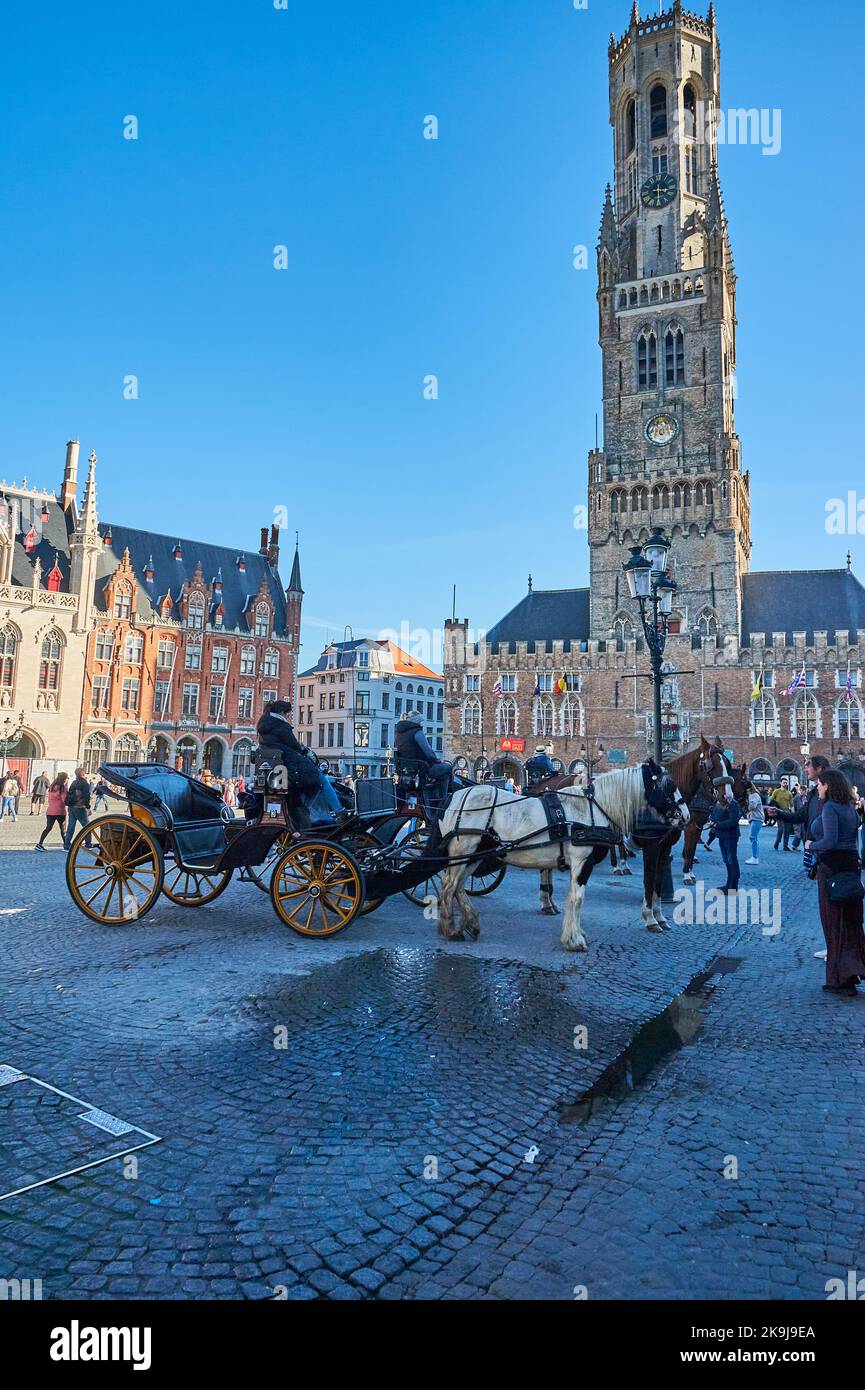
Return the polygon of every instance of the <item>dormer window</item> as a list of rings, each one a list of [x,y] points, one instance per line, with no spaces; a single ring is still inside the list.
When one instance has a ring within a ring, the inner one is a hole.
[[[179,542],[177,542],[173,550],[173,553],[175,560],[179,561],[183,559],[183,551],[181,546]]]
[[[131,618],[131,609],[132,599],[131,590],[125,585],[119,587],[114,596],[113,615],[116,619],[127,621]]]
[[[268,605],[264,604],[258,604],[255,610],[255,620],[254,629],[256,637],[268,637],[270,628],[270,611]]]
[[[204,599],[199,595],[195,595],[189,600],[188,607],[188,625],[195,630],[201,630],[204,625]]]
[[[31,526],[23,540],[24,551],[29,554],[36,548],[37,542],[37,538],[35,528]]]
[[[236,562],[237,569],[239,573],[246,573],[246,564],[245,560],[243,556],[238,556]]]

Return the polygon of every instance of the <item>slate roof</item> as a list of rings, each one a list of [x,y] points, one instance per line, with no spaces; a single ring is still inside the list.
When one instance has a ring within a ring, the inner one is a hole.
[[[742,643],[748,644],[752,633],[763,633],[770,642],[774,631],[784,632],[787,644],[792,645],[794,631],[806,633],[806,644],[812,644],[815,630],[826,631],[829,643],[834,644],[838,632],[847,633],[850,641],[855,643],[858,629],[865,629],[865,589],[850,570],[831,570],[756,572],[743,576]]]
[[[556,590],[532,590],[504,617],[487,632],[486,641],[494,648],[509,644],[514,647],[517,642],[528,642],[528,651],[533,652],[540,646],[551,652],[553,641],[562,641],[566,650],[589,639],[589,588]]]
[[[64,511],[55,500],[47,503],[49,515],[48,522],[41,522],[41,504],[36,505],[37,520],[33,523],[37,534],[36,548],[28,554],[24,549],[22,535],[17,534],[13,552],[12,575],[13,584],[29,588],[33,585],[33,568],[36,557],[40,559],[42,574],[41,587],[45,589],[47,576],[54,566],[56,552],[62,574],[61,591],[68,591],[69,573],[69,525]],[[9,488],[9,494],[18,497],[15,488]]]
[[[150,619],[156,605],[169,591],[176,605],[184,583],[193,579],[197,564],[201,563],[204,582],[208,587],[221,573],[225,629],[249,628],[244,615],[264,579],[274,604],[274,636],[286,633],[286,602],[278,572],[258,553],[118,526],[100,523],[100,535],[111,534],[111,545],[104,544],[97,565],[96,606],[104,609],[104,582],[116,570],[125,549],[129,550],[131,563],[138,582],[138,612],[143,619]],[[152,583],[145,582],[144,571],[150,562],[155,573]],[[240,556],[246,562],[245,574],[239,570],[237,562]],[[183,558],[176,559],[173,551],[179,542]]]

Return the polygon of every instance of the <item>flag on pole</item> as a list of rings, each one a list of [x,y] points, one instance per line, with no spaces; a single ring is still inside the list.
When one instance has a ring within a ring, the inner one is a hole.
[[[764,669],[761,667],[756,683],[751,693],[751,701],[754,702],[762,696],[764,687]]]
[[[806,670],[804,664],[802,670],[796,675],[791,684],[783,693],[787,695],[793,694],[800,689],[805,688],[807,684]]]
[[[563,672],[556,684],[556,690],[562,694],[566,693],[568,688],[567,680]]]
[[[849,706],[853,701],[853,681],[849,658],[848,660],[848,664],[844,699]]]
[[[504,694],[501,680],[499,678],[495,684],[493,690],[494,696],[498,699],[502,699]]]
[[[540,676],[538,676],[536,680],[536,684],[535,688],[533,692],[533,696],[536,697],[540,696],[542,692],[541,689],[541,685]]]

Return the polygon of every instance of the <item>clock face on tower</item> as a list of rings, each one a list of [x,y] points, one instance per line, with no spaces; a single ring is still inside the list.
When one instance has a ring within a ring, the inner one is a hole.
[[[651,175],[643,184],[641,190],[641,197],[646,207],[658,209],[668,206],[676,196],[677,190],[677,180],[671,173]]]
[[[645,436],[650,443],[659,446],[667,445],[673,442],[679,432],[679,425],[677,419],[669,413],[660,413],[649,420],[645,428]]]

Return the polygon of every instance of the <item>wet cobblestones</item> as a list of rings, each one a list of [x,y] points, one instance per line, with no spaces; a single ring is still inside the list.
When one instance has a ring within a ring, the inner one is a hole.
[[[815,903],[796,856],[770,856],[749,882],[784,887],[784,927],[777,938],[757,927],[683,926],[653,938],[640,927],[636,877],[614,887],[603,870],[586,895],[587,956],[570,957],[558,946],[559,923],[538,916],[535,876],[513,873],[480,907],[482,935],[477,945],[443,946],[419,909],[397,899],[331,942],[306,943],[281,929],[263,894],[235,885],[213,906],[196,911],[163,904],[141,924],[112,932],[85,921],[65,899],[61,856],[0,855],[0,901],[25,911],[0,918],[4,983],[0,1059],[164,1137],[138,1157],[138,1177],[125,1177],[122,1159],[0,1204],[0,1277],[43,1278],[44,1297],[573,1298],[579,1285],[592,1297],[824,1297],[824,1283],[863,1261],[863,1001],[824,996]],[[636,1034],[720,954],[742,959],[734,973],[714,976],[696,1040],[661,1056],[638,1089],[621,1103],[597,1106],[586,1123],[561,1123],[562,1115],[626,1050]],[[587,1028],[587,1047],[574,1048],[575,1027]],[[712,855],[704,866],[709,884],[719,877]],[[739,1177],[722,1176],[732,1157]]]

